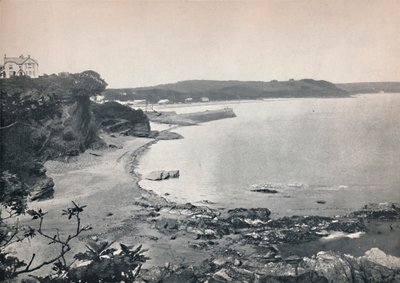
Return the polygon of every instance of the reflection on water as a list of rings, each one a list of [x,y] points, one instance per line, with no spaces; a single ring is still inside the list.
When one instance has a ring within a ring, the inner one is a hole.
[[[278,215],[307,214],[334,215],[358,208],[367,202],[400,201],[400,191],[398,187],[400,179],[400,128],[398,124],[398,113],[400,113],[400,94],[375,94],[339,99],[292,99],[263,101],[187,107],[167,108],[173,111],[186,112],[232,107],[236,114],[236,118],[205,123],[199,126],[183,127],[176,130],[186,138],[182,140],[162,141],[156,144],[140,159],[139,172],[145,174],[154,170],[168,170],[179,169],[181,174],[180,178],[161,182],[141,181],[142,186],[162,194],[169,193],[172,200],[198,202],[205,200],[216,202],[215,207],[267,207]],[[266,194],[249,191],[252,185],[264,183],[283,184],[276,194]],[[317,203],[320,199],[327,203]]]

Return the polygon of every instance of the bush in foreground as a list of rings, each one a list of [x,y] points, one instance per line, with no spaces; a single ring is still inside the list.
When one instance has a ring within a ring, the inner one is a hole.
[[[9,224],[13,217],[18,214],[12,206],[8,206],[3,208],[9,212],[9,216],[0,215],[0,282],[10,281],[22,274],[29,274],[40,269],[45,266],[49,265],[53,265],[53,272],[44,277],[34,276],[30,276],[40,282],[121,282],[119,281],[131,282],[136,278],[140,271],[142,265],[148,258],[143,255],[144,251],[141,246],[135,248],[120,243],[118,249],[113,246],[114,242],[91,242],[86,245],[87,250],[74,256],[72,261],[68,260],[66,254],[72,249],[71,242],[82,233],[93,228],[89,225],[82,226],[81,221],[81,214],[86,206],[81,206],[72,201],[73,206],[63,210],[63,214],[68,220],[75,221],[75,232],[65,237],[61,236],[57,228],[53,235],[51,232],[44,232],[43,225],[47,212],[40,210],[27,210],[26,212],[31,216],[33,221],[38,221],[37,229],[30,226],[22,226]],[[36,255],[34,252],[29,261],[25,262],[5,251],[10,245],[39,236],[50,241],[48,244],[54,246],[55,250],[59,250],[58,254],[52,258],[44,261],[35,261]],[[85,265],[79,266],[74,265],[77,261],[84,262]]]

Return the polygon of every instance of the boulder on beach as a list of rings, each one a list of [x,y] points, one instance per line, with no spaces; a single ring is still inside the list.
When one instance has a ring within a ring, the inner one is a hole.
[[[173,171],[168,171],[169,177],[172,178],[177,178],[181,175],[180,174],[179,170],[171,170]]]
[[[161,170],[159,171],[153,171],[148,174],[145,178],[148,180],[158,181],[163,180],[170,178],[178,178],[179,176],[179,170],[175,170],[169,171]]]
[[[153,171],[148,174],[145,178],[149,180],[153,180],[157,181],[162,180],[169,178],[169,176],[168,172],[161,170],[163,171]]]

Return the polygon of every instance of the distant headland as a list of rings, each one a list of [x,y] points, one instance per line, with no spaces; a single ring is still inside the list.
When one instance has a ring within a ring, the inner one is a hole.
[[[146,99],[149,103],[156,103],[167,100],[172,103],[187,102],[213,101],[251,99],[277,98],[284,97],[346,97],[350,94],[345,90],[328,81],[307,79],[297,80],[292,79],[288,81],[282,81],[272,80],[268,82],[260,81],[227,81],[205,80],[189,80],[170,84],[166,84],[149,87],[132,88],[110,89],[105,90],[103,94],[107,100],[119,100],[123,101],[132,100],[142,100]]]

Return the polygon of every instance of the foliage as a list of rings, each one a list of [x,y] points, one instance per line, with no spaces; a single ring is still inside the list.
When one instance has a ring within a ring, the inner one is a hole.
[[[26,186],[19,180],[15,174],[12,174],[8,171],[1,172],[0,183],[1,192],[0,197],[0,202],[5,208],[9,208],[11,213],[19,214],[22,213],[26,206],[26,197],[28,194],[28,190]]]
[[[99,122],[100,121],[116,119],[123,119],[131,122],[132,124],[140,122],[148,122],[148,118],[141,109],[136,110],[116,102],[105,102],[107,103],[93,105],[93,112]]]
[[[91,262],[87,265],[73,269],[69,273],[69,278],[74,281],[89,282],[118,282],[122,281],[127,282],[132,282],[139,273],[142,265],[148,258],[142,254],[144,251],[141,246],[134,248],[120,243],[120,251],[110,246],[114,243],[104,242],[92,242],[87,245],[87,251],[84,253],[79,253],[75,255],[75,259],[87,261]]]
[[[105,81],[101,78],[99,74],[93,71],[84,71],[84,72],[72,75],[74,81],[73,88],[73,94],[78,97],[87,97],[99,94],[104,91],[107,85]]]
[[[144,251],[141,246],[134,248],[120,243],[120,250],[111,246],[115,243],[110,243],[106,241],[95,242],[91,240],[86,246],[88,250],[75,255],[72,261],[68,261],[66,255],[71,249],[71,241],[79,236],[81,233],[92,229],[91,225],[82,226],[80,216],[86,206],[81,206],[72,201],[73,205],[63,211],[62,215],[66,216],[70,220],[74,220],[76,224],[75,232],[65,237],[61,236],[58,229],[54,233],[48,232],[44,232],[43,225],[44,220],[47,213],[41,210],[27,210],[26,212],[31,216],[33,221],[39,221],[37,228],[29,226],[24,227],[14,226],[5,223],[4,218],[0,218],[0,281],[10,280],[24,273],[28,274],[34,271],[38,270],[47,265],[53,264],[53,272],[45,277],[32,276],[40,282],[117,282],[121,281],[132,282],[140,272],[142,264],[148,259],[143,254]],[[5,248],[16,242],[21,242],[38,236],[48,240],[50,245],[59,246],[54,250],[59,250],[58,254],[52,258],[41,262],[35,261],[36,256],[35,252],[28,263],[17,258],[5,252]],[[87,264],[83,266],[73,266],[76,261],[83,261]]]

